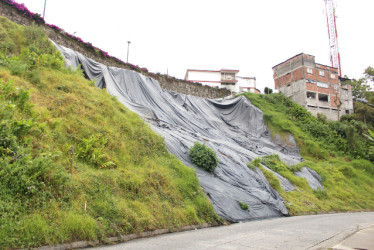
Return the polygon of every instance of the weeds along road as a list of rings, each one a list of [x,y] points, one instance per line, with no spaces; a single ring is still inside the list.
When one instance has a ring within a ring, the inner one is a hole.
[[[235,249],[313,249],[328,248],[334,246],[348,236],[360,229],[374,225],[374,212],[362,212],[358,213],[346,213],[315,215],[288,217],[254,221],[243,223],[233,224],[229,226],[225,226],[163,235],[151,238],[146,238],[134,240],[122,244],[102,247],[97,249],[109,250],[120,249]]]

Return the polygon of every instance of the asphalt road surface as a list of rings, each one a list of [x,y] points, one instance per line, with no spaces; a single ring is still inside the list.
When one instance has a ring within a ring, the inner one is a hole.
[[[370,227],[374,225],[374,212],[362,212],[360,213],[344,213],[302,216],[288,217],[253,221],[225,226],[210,228],[167,234],[149,238],[143,238],[116,245],[102,247],[97,249],[109,250],[120,249],[188,249],[322,249],[331,248],[346,238],[359,230]]]

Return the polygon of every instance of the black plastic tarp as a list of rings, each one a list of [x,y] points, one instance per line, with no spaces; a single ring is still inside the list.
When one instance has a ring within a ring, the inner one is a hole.
[[[230,221],[234,222],[252,219],[274,217],[288,215],[288,211],[284,204],[281,196],[273,190],[264,176],[259,169],[253,170],[247,167],[247,163],[258,157],[276,153],[288,164],[296,164],[302,160],[296,147],[290,147],[272,142],[271,137],[264,124],[263,113],[243,96],[227,100],[215,100],[202,98],[170,92],[162,89],[157,81],[133,71],[102,65],[70,49],[56,45],[62,53],[68,65],[76,67],[80,64],[88,78],[95,81],[96,86],[107,89],[108,93],[114,96],[129,109],[137,113],[147,121],[157,133],[163,137],[169,151],[180,159],[184,164],[195,168],[201,186],[209,198],[218,215]],[[204,143],[216,152],[220,163],[212,175],[194,166],[188,156],[189,149],[196,141]],[[249,211],[242,210],[238,202],[249,204]],[[285,181],[284,187],[288,186],[289,191],[294,187]]]

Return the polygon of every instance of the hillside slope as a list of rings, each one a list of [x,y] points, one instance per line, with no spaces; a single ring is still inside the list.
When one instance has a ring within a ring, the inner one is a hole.
[[[343,117],[341,122],[329,122],[322,116],[315,118],[303,108],[281,94],[259,95],[249,93],[245,95],[250,101],[264,112],[265,123],[272,133],[274,139],[277,134],[282,140],[287,142],[289,134],[293,135],[300,149],[300,154],[306,160],[294,166],[287,166],[275,155],[266,156],[251,164],[253,166],[260,167],[260,162],[272,170],[287,178],[297,188],[293,191],[285,192],[281,187],[279,181],[272,173],[262,168],[272,187],[278,191],[286,201],[286,205],[292,215],[307,213],[315,213],[331,211],[358,211],[374,209],[374,143],[368,139],[370,126],[355,120],[348,120]],[[322,178],[323,189],[312,190],[306,180],[293,174],[304,167],[308,167],[316,171]]]
[[[217,214],[228,221],[235,222],[252,219],[275,217],[288,215],[288,211],[278,193],[273,190],[261,171],[249,169],[246,164],[257,157],[276,153],[283,160],[290,164],[300,163],[301,158],[295,145],[279,145],[273,142],[264,124],[263,113],[244,97],[222,100],[214,100],[170,92],[162,89],[156,80],[133,71],[104,65],[89,58],[80,53],[68,48],[56,45],[63,55],[67,63],[74,68],[80,65],[88,78],[94,81],[96,86],[100,88],[105,87],[108,93],[116,97],[124,105],[144,118],[158,134],[162,136],[169,151],[180,159],[185,164],[195,169],[201,186],[209,198]],[[202,143],[213,150],[216,154],[219,162],[217,168],[211,173],[200,168],[193,164],[189,155],[189,149],[197,142]]]
[[[300,106],[280,94],[268,95],[246,95],[256,106],[264,112],[264,118],[273,138],[269,137],[262,121],[262,113],[255,109],[252,104],[239,97],[231,100],[216,101],[167,92],[160,89],[156,81],[128,71],[109,67],[97,63],[67,48],[60,48],[73,67],[80,63],[88,77],[97,80],[96,85],[100,87],[106,86],[107,91],[150,122],[154,130],[164,137],[169,150],[188,165],[193,166],[188,156],[188,149],[194,141],[203,142],[217,152],[220,163],[213,175],[196,168],[200,184],[212,202],[217,213],[224,218],[233,221],[281,215],[280,211],[285,214],[282,205],[287,207],[292,215],[302,213],[372,209],[374,204],[373,181],[373,147],[365,136],[369,131],[366,125],[354,120],[348,120],[344,122],[328,122],[322,115],[317,119]],[[303,174],[315,174],[319,184],[310,186]],[[290,135],[294,136],[306,161],[300,162],[300,158]],[[273,188],[279,192],[286,201],[284,205],[278,194],[269,189],[263,177],[267,178]],[[285,191],[278,179],[283,177],[289,180],[283,179],[287,186]],[[280,160],[282,159],[292,166],[288,166]],[[246,164],[253,160],[248,169]],[[263,165],[274,172],[267,170]],[[275,197],[275,200],[267,197]]]
[[[194,170],[185,166],[175,157],[168,153],[161,137],[157,135],[135,114],[129,111],[114,98],[84,78],[81,72],[64,68],[62,58],[40,28],[18,26],[0,16],[0,118],[0,247],[22,248],[82,240],[95,240],[107,237],[162,228],[175,228],[187,225],[220,221],[209,202],[201,190]]]
[[[162,138],[154,133],[138,116],[127,109],[118,101],[83,77],[83,72],[64,68],[62,58],[40,29],[33,27],[20,27],[0,17],[0,118],[0,247],[28,247],[82,240],[94,240],[117,235],[163,228],[171,228],[206,222],[221,222],[200,187],[194,170],[186,167],[175,157],[169,154]],[[310,118],[304,111],[279,95],[247,95],[251,102],[264,112],[265,123],[272,132],[273,140],[269,134],[262,135],[265,130],[262,121],[259,134],[251,135],[250,127],[231,126],[230,121],[243,118],[241,109],[232,108],[239,103],[247,113],[249,108],[262,119],[262,113],[244,98],[225,103],[224,115],[213,116],[216,110],[223,109],[222,103],[169,94],[166,99],[175,101],[181,111],[170,110],[161,114],[168,119],[172,111],[185,118],[164,124],[157,119],[153,120],[153,129],[165,136],[173,123],[193,123],[193,114],[186,114],[188,109],[192,113],[200,113],[194,108],[206,105],[210,113],[195,124],[196,132],[180,129],[165,139],[169,146],[182,145],[182,150],[171,151],[180,157],[185,164],[190,164],[187,154],[191,141],[200,139],[217,151],[222,164],[212,176],[201,170],[196,170],[210,199],[225,202],[212,204],[224,211],[229,211],[240,219],[266,215],[273,216],[279,209],[267,201],[275,200],[274,204],[287,207],[291,215],[312,212],[359,210],[374,209],[374,183],[371,145],[361,135],[369,130],[361,124],[330,124],[325,121]],[[321,175],[324,189],[312,190],[305,179],[293,175],[306,165]],[[296,149],[289,140],[293,134],[305,161],[289,167],[278,158],[300,160],[299,154],[289,154],[284,148]],[[286,177],[296,188],[288,193],[283,190],[274,172]],[[131,72],[127,75],[140,81],[131,83],[141,92],[144,77]],[[229,174],[233,177],[228,186],[221,186]],[[154,108],[161,102],[151,102],[155,117],[160,115]],[[140,100],[145,103],[158,99],[154,97]],[[203,136],[198,132],[208,131],[212,137]],[[209,116],[218,117],[215,121],[204,119]],[[221,140],[223,131],[231,136]],[[277,141],[276,134],[280,135],[282,142]],[[252,128],[256,128],[257,121],[253,121]],[[199,126],[211,123],[215,126]],[[243,138],[234,133],[239,131]],[[242,196],[249,200],[239,200]],[[230,192],[235,189],[235,196]]]

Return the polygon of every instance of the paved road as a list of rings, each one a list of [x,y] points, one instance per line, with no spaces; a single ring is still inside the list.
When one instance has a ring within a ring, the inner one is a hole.
[[[254,221],[226,226],[196,230],[177,233],[167,234],[151,238],[144,238],[117,245],[103,247],[98,249],[108,250],[121,249],[188,249],[312,249],[329,248],[334,246],[359,229],[367,228],[374,225],[374,212],[367,212],[363,213],[347,213],[316,215],[281,218]]]

